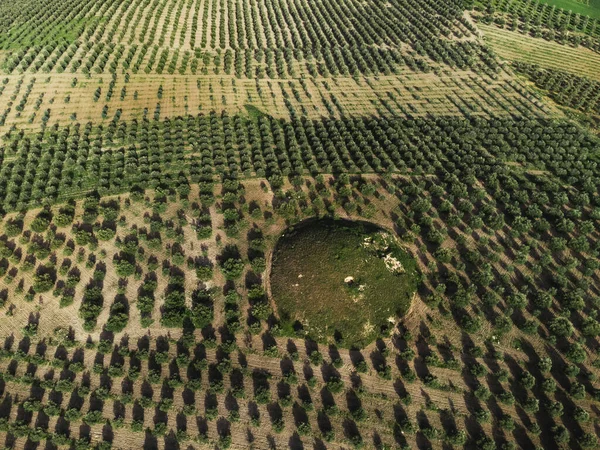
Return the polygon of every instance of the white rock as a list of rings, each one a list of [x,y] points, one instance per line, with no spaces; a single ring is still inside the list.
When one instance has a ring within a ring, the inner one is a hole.
[[[388,270],[393,273],[404,273],[404,268],[401,262],[397,259],[390,253],[384,257],[384,261]]]

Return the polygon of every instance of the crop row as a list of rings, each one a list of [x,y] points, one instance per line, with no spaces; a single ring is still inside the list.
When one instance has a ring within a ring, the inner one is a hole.
[[[192,10],[186,16],[190,25],[189,48],[203,48],[324,47],[381,44],[397,46],[402,42],[428,42],[442,35],[459,37],[468,36],[473,27],[462,16],[460,8],[447,2],[428,0],[419,0],[417,4],[401,1],[389,4],[381,1],[336,3],[329,1],[314,3],[299,0],[290,2],[274,0],[235,2],[231,0],[202,1],[202,9],[190,2],[181,6]],[[31,3],[25,10],[11,11],[5,21],[7,31],[0,35],[0,43],[6,48],[65,41],[70,37],[109,43],[133,42],[148,45],[173,43],[181,25],[186,30],[186,23],[180,22],[184,12],[174,8],[177,2],[114,0],[108,2],[64,0],[58,4]],[[76,25],[76,31],[66,29],[69,25]],[[61,40],[61,34],[69,37]]]
[[[513,64],[517,70],[526,74],[539,88],[549,91],[549,96],[560,104],[583,111],[588,112],[600,113],[600,83],[585,77],[580,77],[567,72],[556,70],[544,69],[534,64],[520,63]]]
[[[225,66],[235,66],[236,75],[254,76],[251,60],[260,64],[265,58],[269,68],[274,58],[280,78],[287,71],[293,77],[292,62],[307,59],[311,75],[323,72],[317,65],[325,65],[330,73],[368,73],[372,70],[383,72],[391,70],[406,55],[402,47],[408,43],[417,54],[457,67],[489,67],[493,71],[497,65],[494,57],[468,39],[474,29],[457,8],[446,3],[429,0],[419,0],[419,8],[405,2],[387,3],[375,0],[367,5],[360,2],[339,4],[334,2],[282,2],[277,0],[233,2],[202,2],[203,11],[181,10],[194,7],[195,3],[162,2],[114,1],[108,2],[78,2],[73,9],[61,4],[61,12],[40,5],[40,13],[27,10],[30,19],[25,21],[20,11],[13,11],[11,19],[6,19],[9,31],[0,34],[0,45],[7,49],[3,67],[7,72],[66,71],[92,73],[114,72],[119,69],[145,72],[196,73],[200,64],[216,58],[225,60]],[[176,40],[182,16],[191,24],[191,35],[184,27]],[[202,28],[197,33],[198,21]]]
[[[487,49],[471,41],[454,42],[440,39],[417,44],[411,55],[392,47],[377,47],[370,45],[343,45],[320,47],[233,49],[205,51],[198,48],[194,51],[174,49],[160,46],[111,44],[88,42],[84,45],[79,41],[70,44],[25,47],[17,51],[8,53],[3,63],[5,73],[44,73],[59,72],[82,73],[86,75],[117,72],[172,74],[195,74],[222,73],[249,78],[279,78],[296,77],[302,74],[314,76],[373,74],[397,72],[401,66],[407,66],[415,71],[429,71],[433,62],[460,69],[470,68],[493,75],[498,69],[498,62]]]
[[[193,182],[218,175],[265,176],[312,173],[417,171],[431,174],[449,163],[450,151],[480,160],[483,154],[480,150],[484,145],[495,157],[511,156],[517,160],[538,165],[579,186],[586,184],[597,186],[598,181],[591,158],[594,141],[580,135],[572,125],[545,123],[537,120],[485,119],[417,119],[359,118],[316,120],[298,119],[286,122],[264,116],[255,121],[239,115],[212,115],[171,119],[164,122],[142,120],[126,124],[113,121],[107,126],[52,127],[31,137],[15,133],[2,149],[2,166],[0,170],[0,193],[6,209],[22,208],[49,198],[63,198],[94,188],[103,194],[126,190],[137,184],[155,187],[162,183],[177,184],[181,174]],[[452,138],[457,129],[472,136],[473,142],[458,141]],[[127,139],[132,143],[118,148],[110,148],[114,138]],[[500,162],[494,161],[476,170],[496,170]],[[464,160],[458,156],[453,166],[465,170]],[[436,140],[426,135],[435,131]]]

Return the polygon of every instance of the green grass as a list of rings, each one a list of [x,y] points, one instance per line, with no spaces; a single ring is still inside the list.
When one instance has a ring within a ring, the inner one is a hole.
[[[378,230],[347,222],[335,222],[328,220],[309,223],[285,234],[278,243],[274,254],[271,275],[271,291],[285,330],[291,332],[301,324],[302,330],[315,340],[322,342],[330,341],[333,336],[339,345],[349,347],[362,347],[375,339],[383,329],[390,326],[388,319],[403,315],[408,309],[417,284],[416,263],[408,254],[395,245],[385,252],[377,252],[371,247],[365,249],[364,238],[371,236],[381,239],[381,234]],[[382,256],[391,252],[401,262],[405,270],[404,274],[393,274],[386,266]],[[350,286],[343,280],[350,275],[356,280]]]
[[[570,11],[595,18],[600,18],[600,0],[589,0],[589,6],[588,1],[582,0],[540,0],[541,2],[561,8]]]
[[[265,113],[255,106],[250,104],[245,104],[244,107],[246,111],[251,118],[256,120],[257,119],[261,117],[267,116],[269,115]]]

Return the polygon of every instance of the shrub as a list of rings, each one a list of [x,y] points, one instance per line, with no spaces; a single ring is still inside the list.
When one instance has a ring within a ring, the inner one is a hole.
[[[41,293],[50,291],[54,285],[54,281],[52,277],[49,273],[35,273],[33,283],[33,288],[36,293]]]
[[[221,263],[221,270],[226,278],[226,279],[231,280],[235,280],[241,276],[244,270],[244,264],[242,260],[235,258],[229,258]]]
[[[326,386],[329,391],[335,394],[338,393],[342,392],[344,388],[344,382],[338,377],[330,377],[327,381]]]

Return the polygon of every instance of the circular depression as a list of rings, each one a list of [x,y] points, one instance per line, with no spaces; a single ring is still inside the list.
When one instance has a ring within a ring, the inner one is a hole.
[[[339,344],[348,347],[362,347],[376,338],[384,328],[391,326],[398,317],[406,314],[417,285],[417,266],[413,258],[403,250],[391,233],[370,224],[346,221],[324,219],[307,221],[285,231],[279,239],[273,253],[270,275],[270,287],[271,295],[284,331],[291,334],[301,330],[314,339],[323,342],[333,339]]]

